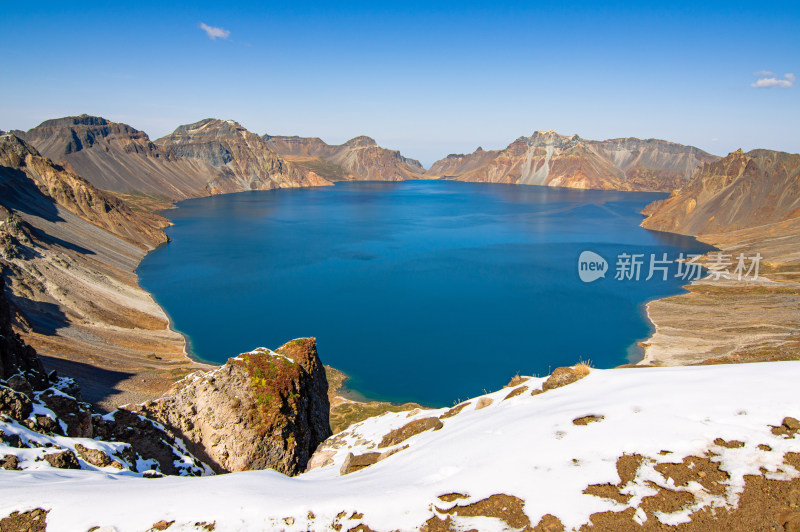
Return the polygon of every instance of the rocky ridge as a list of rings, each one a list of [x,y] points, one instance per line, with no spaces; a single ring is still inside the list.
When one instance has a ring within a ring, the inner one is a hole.
[[[540,185],[598,189],[668,191],[681,186],[692,174],[695,167],[705,162],[715,161],[717,157],[693,147],[655,139],[644,140],[631,138],[596,141],[582,139],[578,135],[564,136],[552,131],[538,131],[529,137],[521,137],[502,150],[485,151],[479,148],[473,154],[463,155],[454,154],[434,163],[427,173],[432,177],[466,181]]]
[[[206,119],[195,123],[178,127],[173,133],[157,140],[156,144],[166,149],[175,157],[185,160],[198,161],[216,170],[217,174],[204,185],[204,191],[209,194],[217,194],[235,192],[245,190],[263,190],[292,187],[323,186],[331,183],[312,171],[303,170],[283,160],[258,136],[231,120]]]
[[[666,199],[648,207],[649,216],[642,224],[644,228],[697,236],[724,233],[782,222],[800,216],[800,155],[766,150],[754,150],[748,153],[738,150],[719,160],[704,164],[687,184]]]
[[[171,134],[153,143],[145,133],[125,124],[112,122],[100,117],[81,115],[46,121],[26,132],[14,131],[16,135],[33,145],[45,156],[69,166],[97,187],[119,193],[145,195],[172,201],[213,194],[291,186],[320,186],[328,183],[315,174],[293,166],[282,160],[256,136],[232,121],[207,119],[194,124],[180,126]]]
[[[55,372],[46,373],[36,351],[11,330],[12,313],[0,278],[0,393],[0,467],[7,470],[33,470],[48,467],[63,469],[81,469],[105,471],[114,474],[159,475],[198,475],[210,472],[204,464],[186,452],[182,442],[153,421],[125,410],[116,410],[104,416],[93,413],[89,404],[82,402],[80,387],[73,379],[58,376]]]
[[[152,249],[168,241],[162,230],[168,223],[166,219],[158,215],[144,212],[135,212],[123,201],[114,195],[98,189],[80,176],[40,155],[37,150],[14,135],[0,135],[0,185],[4,193],[4,200],[20,207],[24,204],[30,211],[43,202],[41,196],[100,228],[145,250]],[[29,186],[30,181],[37,187],[38,193]]]
[[[419,161],[402,156],[399,151],[382,148],[372,138],[365,136],[356,137],[340,145],[330,145],[318,138],[311,138],[263,135],[266,144],[277,153],[296,164],[316,171],[331,181],[354,180],[395,181],[424,178],[425,170]]]

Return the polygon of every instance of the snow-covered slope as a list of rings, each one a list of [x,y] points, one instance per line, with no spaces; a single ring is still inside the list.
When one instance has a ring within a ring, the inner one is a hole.
[[[486,530],[519,529],[557,518],[568,529],[578,528],[602,511],[627,512],[639,523],[654,520],[673,525],[688,521],[690,514],[704,507],[737,507],[748,474],[778,481],[800,478],[788,453],[800,452],[794,420],[786,417],[800,417],[800,361],[742,365],[594,370],[576,382],[539,393],[547,379],[535,378],[473,400],[458,410],[425,410],[388,414],[361,422],[323,443],[312,461],[312,470],[293,479],[270,470],[197,478],[168,477],[151,479],[125,477],[100,470],[0,471],[0,517],[17,510],[45,509],[48,531],[75,531],[103,525],[103,530],[145,531],[159,521],[174,522],[168,530],[199,530],[213,522],[216,530],[348,530],[362,523],[374,530],[414,530],[440,523],[456,528]],[[378,460],[375,464],[342,475],[353,464]],[[689,456],[697,457],[680,478],[680,465]],[[429,429],[404,439],[415,427]],[[410,426],[413,420],[440,418]],[[632,457],[636,467],[625,469]]]

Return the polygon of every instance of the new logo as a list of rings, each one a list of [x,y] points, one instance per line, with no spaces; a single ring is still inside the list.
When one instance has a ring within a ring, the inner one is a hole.
[[[600,278],[605,276],[608,269],[608,263],[603,257],[598,254],[591,251],[583,251],[580,255],[578,263],[578,273],[581,280],[586,283],[590,283]]]

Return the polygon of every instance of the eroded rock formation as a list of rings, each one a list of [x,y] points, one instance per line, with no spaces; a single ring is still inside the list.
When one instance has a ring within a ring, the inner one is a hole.
[[[325,371],[318,357],[314,338],[293,340],[275,351],[261,349],[239,355],[217,370],[190,375],[177,384],[174,395],[131,408],[137,412],[159,421],[185,441],[189,450],[207,463],[217,472],[228,472],[271,468],[289,475],[301,473],[317,446],[331,434],[329,422],[329,404]]]

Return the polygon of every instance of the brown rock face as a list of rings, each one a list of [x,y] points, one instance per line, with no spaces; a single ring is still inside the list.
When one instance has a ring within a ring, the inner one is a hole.
[[[641,224],[645,228],[692,235],[696,236],[734,231],[779,222],[800,216],[800,155],[766,150],[756,150],[746,153],[739,150],[718,161],[704,164],[686,185],[667,199],[648,209],[650,216]]]
[[[196,123],[180,126],[171,134],[155,141],[158,145],[169,152],[172,157],[202,164],[213,169],[213,174],[204,187],[204,191],[209,194],[216,194],[250,190],[265,190],[277,188],[316,186],[331,184],[315,173],[295,166],[285,161],[274,152],[261,137],[247,130],[232,120],[206,119]]]
[[[175,435],[162,427],[159,423],[131,411],[120,409],[102,417],[98,416],[93,416],[93,426],[94,436],[103,440],[128,443],[130,447],[130,453],[125,457],[128,462],[135,463],[134,453],[144,459],[156,460],[159,472],[168,475],[200,475],[203,469],[201,463],[191,455],[181,456],[177,450],[179,446],[176,442]],[[183,460],[188,458],[188,462]]]
[[[317,446],[331,434],[329,423],[329,404],[325,372],[317,354],[315,339],[307,338],[289,342],[274,352],[262,349],[230,359],[223,367],[207,373],[191,375],[179,383],[175,395],[142,405],[136,410],[156,420],[185,441],[188,449],[218,472],[228,472],[271,468],[289,475],[301,473]]]
[[[42,389],[47,383],[47,379],[44,369],[33,348],[25,344],[17,334],[12,330],[10,309],[5,294],[5,281],[0,275],[0,380],[6,380],[19,373],[24,374],[27,382],[32,385]]]
[[[5,415],[19,422],[25,421],[32,412],[33,408],[31,400],[24,394],[13,390],[4,386],[0,386],[0,414]]]
[[[163,217],[149,213],[135,212],[124,202],[112,194],[100,190],[78,175],[57,165],[41,155],[31,146],[13,135],[0,136],[0,191],[3,195],[3,203],[25,212],[36,210],[42,211],[42,217],[55,221],[59,218],[50,203],[54,203],[96,226],[143,249],[151,249],[167,241],[167,236],[160,230],[168,224]]]
[[[142,193],[169,200],[177,200],[220,193],[291,186],[315,186],[329,184],[314,173],[291,167],[277,157],[259,137],[231,121],[206,119],[195,124],[181,126],[173,133],[153,143],[145,133],[125,124],[112,122],[100,117],[82,115],[45,121],[27,132],[14,132],[19,136],[36,147],[42,154],[55,161],[65,163],[97,187],[119,193]]]
[[[692,147],[655,139],[642,140],[634,138],[615,139],[603,141],[584,140],[577,135],[569,137],[560,135],[552,131],[537,131],[530,137],[521,137],[502,150],[485,151],[480,148],[472,154],[464,155],[454,154],[434,163],[428,172],[429,176],[468,181],[522,184],[599,189],[668,191],[678,187],[688,180],[695,167],[705,162],[715,161],[717,157]]]
[[[387,149],[379,146],[371,137],[361,136],[352,139],[341,145],[330,145],[318,138],[310,138],[264,135],[264,139],[269,147],[283,157],[302,167],[312,170],[331,181],[356,180],[387,181],[395,181],[424,178],[425,170],[419,161],[402,156],[399,151]]]
[[[91,438],[93,436],[92,415],[88,405],[80,402],[68,395],[56,391],[51,388],[42,392],[37,395],[38,399],[42,402],[60,418],[67,425],[66,436]]]
[[[46,517],[49,511],[39,508],[23,513],[15,511],[7,517],[0,519],[0,530],[12,532],[46,532]]]

